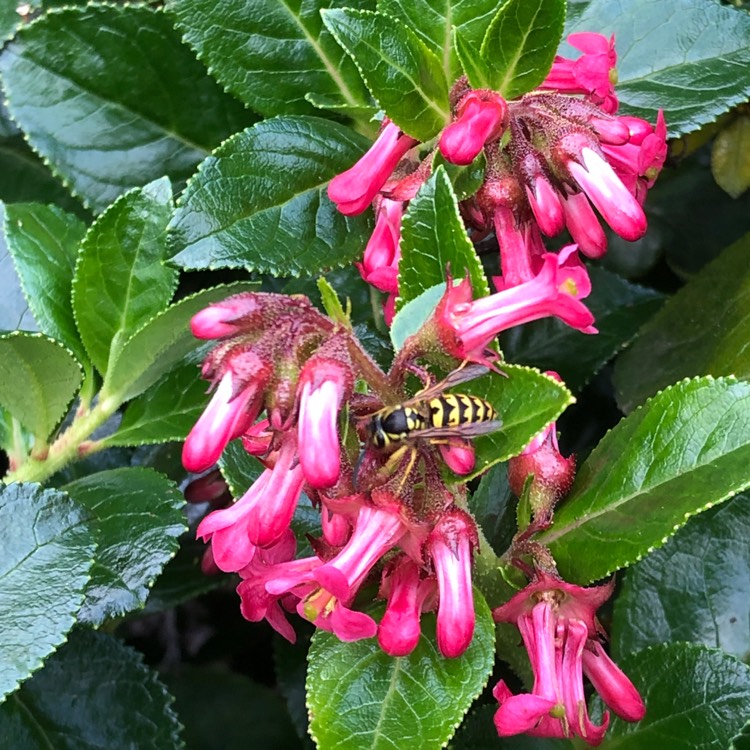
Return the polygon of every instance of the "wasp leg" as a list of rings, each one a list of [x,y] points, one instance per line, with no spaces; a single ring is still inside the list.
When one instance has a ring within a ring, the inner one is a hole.
[[[410,448],[411,452],[407,465],[401,480],[400,479],[398,490],[400,493],[403,488],[404,484],[411,473],[414,467],[416,461],[417,455],[417,448],[412,445],[410,446],[403,446],[404,449]]]

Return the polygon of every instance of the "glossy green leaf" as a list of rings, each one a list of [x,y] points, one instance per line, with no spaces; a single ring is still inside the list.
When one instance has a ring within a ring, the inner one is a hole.
[[[171,187],[165,177],[142,188],[134,190],[122,196],[97,219],[83,240],[73,282],[73,309],[81,336],[91,360],[101,373],[105,373],[110,362],[117,357],[125,341],[148,320],[167,306],[177,285],[177,272],[163,264],[166,254],[166,227],[172,212]]]
[[[470,165],[457,165],[447,161],[437,149],[433,154],[432,169],[436,170],[440,165],[444,168],[449,178],[457,199],[461,201],[473,196],[484,182],[486,164],[486,160],[483,150]]]
[[[508,100],[532,90],[542,82],[548,74],[563,32],[566,7],[565,0],[507,0],[500,8],[488,28],[481,47],[481,55],[490,73],[489,87],[498,91]],[[481,84],[471,81],[476,86]]]
[[[82,371],[70,351],[54,340],[39,334],[17,332],[0,337],[0,404],[27,429],[40,439],[45,440],[64,416],[81,383]]]
[[[616,92],[620,102],[619,114],[637,115],[654,123],[658,109],[663,108],[669,132],[672,137],[691,132],[714,120],[733,106],[747,100],[750,95],[750,17],[745,12],[722,4],[700,0],[674,0],[668,3],[649,0],[593,0],[565,31],[594,31],[616,38],[618,81]]]
[[[452,37],[456,55],[464,72],[473,87],[489,88],[492,75],[489,63],[480,55],[481,38],[478,43],[472,43],[464,37],[460,30],[454,28]]]
[[[315,108],[305,100],[308,93],[326,97],[345,106],[367,105],[369,97],[354,64],[336,43],[322,24],[319,9],[342,5],[367,7],[373,4],[365,0],[282,0],[255,0],[251,3],[241,0],[225,0],[219,4],[212,0],[170,0],[167,7],[175,16],[185,39],[223,85],[253,109],[267,117],[282,114],[312,114]]]
[[[86,359],[85,350],[81,343],[70,302],[72,283],[78,249],[87,228],[81,220],[57,207],[31,203],[27,204],[18,203],[6,206],[4,231],[9,250],[20,279],[28,303],[41,330],[49,336],[58,340],[70,349],[82,363]]]
[[[671,641],[689,641],[719,647],[745,661],[750,658],[750,614],[747,604],[750,599],[750,550],[747,541],[750,536],[750,494],[744,493],[693,518],[661,548],[652,552],[628,570],[615,604],[612,633],[613,652],[622,655],[638,651],[648,646]]]
[[[315,633],[310,651],[307,683],[308,703],[311,718],[310,731],[319,748],[346,748],[350,750],[381,750],[412,745],[423,750],[440,749],[451,736],[471,704],[486,684],[494,659],[494,634],[490,611],[479,592],[475,591],[477,618],[473,641],[463,656],[456,659],[444,659],[435,645],[435,618],[432,614],[422,616],[422,635],[415,651],[407,657],[393,658],[383,652],[374,638],[346,644],[331,634],[320,630]]]
[[[363,251],[372,224],[367,216],[348,217],[341,214],[327,196],[327,185],[331,178],[351,167],[370,145],[366,138],[341,125],[313,117],[283,117],[265,121],[232,137],[204,162],[183,195],[170,227],[173,262],[184,268],[239,267],[280,276],[317,273],[349,262]]]
[[[110,364],[101,392],[100,398],[116,398],[119,403],[135,398],[155,383],[192,352],[199,348],[203,342],[196,340],[190,331],[189,322],[193,315],[211,303],[241,292],[250,291],[258,286],[252,282],[239,282],[208,289],[174,303],[163,312],[153,317],[126,341]]]
[[[19,133],[0,139],[0,199],[7,203],[26,202],[54,203],[68,210],[82,214],[86,213],[83,206],[64,186],[55,176],[44,162],[31,148]]]
[[[102,5],[63,9],[46,15],[22,29],[4,51],[0,65],[11,114],[20,125],[32,146],[90,207],[100,211],[127,189],[145,184],[165,174],[176,180],[184,180],[218,143],[252,120],[240,104],[223,93],[181,39],[164,13],[137,4]]]
[[[414,31],[417,35],[440,59],[448,82],[452,83],[461,75],[463,71],[452,44],[451,30],[454,26],[464,38],[479,49],[488,25],[492,19],[499,4],[499,0],[378,0],[377,8],[381,12],[401,20]]]
[[[5,537],[0,565],[0,627],[4,636],[0,641],[0,698],[13,691],[19,683],[40,667],[43,660],[62,643],[75,622],[75,615],[82,602],[96,544],[86,522],[85,512],[64,493],[57,490],[45,490],[34,484],[0,486],[0,525]],[[6,747],[23,747],[7,743]],[[3,730],[0,720],[0,737]]]
[[[605,436],[579,469],[570,493],[556,511],[552,529],[539,535],[539,542],[549,545],[564,579],[584,583],[602,578],[617,569],[634,562],[665,541],[690,516],[726,499],[750,484],[750,383],[707,377],[684,381],[663,391],[623,420]]]
[[[183,747],[180,735],[181,727],[171,706],[173,700],[153,671],[144,665],[142,656],[110,636],[84,629],[75,632],[68,643],[46,663],[45,668],[0,707],[0,746],[28,750],[74,750],[106,748],[110,750],[177,750]]]
[[[459,212],[457,198],[446,172],[442,166],[438,166],[428,181],[423,185],[418,194],[410,203],[407,211],[402,220],[400,248],[402,253],[399,265],[399,292],[398,309],[431,287],[444,281],[448,268],[453,278],[461,279],[468,274],[475,297],[487,296],[490,290],[480,261],[468,236]]]
[[[478,486],[469,499],[468,506],[470,511],[481,528],[483,533],[496,555],[502,555],[508,548],[517,529],[515,514],[516,502],[508,484],[506,464],[496,464],[483,476]]]
[[[184,497],[170,480],[153,470],[142,468],[121,468],[93,474],[65,485],[63,489],[90,513],[92,529],[98,542],[97,553],[86,592],[86,599],[79,614],[80,620],[97,626],[109,618],[115,617],[144,606],[149,588],[166,563],[178,550],[177,538],[186,528],[182,511]]]
[[[568,387],[575,391],[584,386],[595,373],[635,336],[640,326],[655,314],[662,305],[664,298],[660,293],[631,283],[601,268],[591,267],[589,273],[592,284],[592,294],[583,301],[595,316],[595,324],[599,331],[598,335],[585,335],[555,318],[548,318],[513,328],[501,334],[500,341],[503,352],[508,361],[531,365],[542,370],[552,370],[559,373]]]
[[[495,464],[520,453],[533,437],[559,416],[575,400],[569,391],[560,383],[531,368],[503,364],[499,367],[507,377],[492,373],[461,385],[459,391],[481,397],[493,404],[503,425],[498,431],[473,439],[476,451],[476,467],[470,476],[477,476]]]
[[[440,60],[411,29],[400,21],[385,14],[347,9],[323,10],[323,19],[330,32],[353,59],[372,94],[390,119],[409,135],[425,142],[436,135],[450,119],[448,92],[449,86]]]
[[[147,390],[129,403],[116,432],[104,440],[107,446],[133,446],[183,440],[200,416],[209,399],[208,391],[209,383],[200,377],[200,364],[206,348],[199,348],[162,377]]]
[[[681,378],[696,375],[735,375],[742,378],[750,377],[750,351],[746,345],[750,332],[750,270],[746,261],[750,248],[750,234],[726,250],[682,287],[641,330],[634,345],[618,359],[614,381],[620,406],[627,412],[661,388]]]
[[[691,644],[675,643],[650,648],[622,660],[619,665],[632,681],[643,697],[647,709],[645,718],[637,723],[630,723],[613,716],[604,745],[608,750],[663,750],[675,748],[682,750],[726,750],[731,740],[744,726],[750,713],[750,667],[719,650]],[[596,698],[594,715],[601,712],[601,702]]]
[[[191,750],[215,750],[219,741],[223,750],[300,750],[300,742],[290,723],[284,700],[273,690],[236,673],[207,667],[183,667],[175,677],[166,679],[167,686],[175,697],[174,709],[184,726],[184,734],[187,745]]]

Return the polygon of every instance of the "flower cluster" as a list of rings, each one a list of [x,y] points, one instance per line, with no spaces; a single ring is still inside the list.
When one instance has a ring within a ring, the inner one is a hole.
[[[364,280],[388,294],[385,311],[387,320],[391,319],[398,286],[400,224],[405,208],[431,173],[434,156],[438,151],[447,162],[467,166],[483,153],[485,168],[483,184],[474,195],[460,203],[465,222],[479,238],[494,228],[500,251],[499,291],[534,282],[546,271],[550,262],[542,236],[554,237],[566,229],[581,252],[591,258],[602,257],[608,244],[597,213],[616,234],[633,242],[646,232],[646,218],[641,206],[666,158],[666,126],[660,112],[655,127],[638,117],[616,116],[618,103],[613,86],[616,79],[614,40],[590,32],[570,35],[568,42],[583,53],[575,61],[558,56],[542,86],[517,100],[507,101],[495,91],[471,88],[465,78],[459,79],[451,93],[453,119],[438,136],[436,148],[419,151],[421,145],[386,118],[374,146],[349,170],[332,179],[328,195],[345,215],[360,213],[373,203],[377,222],[359,267]],[[590,333],[590,325],[574,315],[572,321],[561,316],[567,323]],[[567,293],[574,298],[584,296],[580,287]]]
[[[204,568],[238,573],[242,580],[238,587],[243,615],[254,622],[265,619],[283,636],[294,641],[294,629],[285,616],[291,610],[346,641],[376,636],[388,654],[404,655],[416,648],[422,612],[436,609],[438,646],[446,657],[458,657],[469,646],[475,629],[470,567],[478,541],[475,521],[456,504],[462,493],[443,481],[442,463],[463,472],[470,470],[474,459],[470,444],[463,442],[434,446],[426,442],[413,446],[413,455],[390,455],[369,445],[360,458],[359,439],[347,446],[342,440],[342,432],[366,438],[367,415],[405,397],[399,386],[416,363],[400,360],[387,376],[368,358],[349,328],[324,317],[305,298],[248,292],[201,310],[191,321],[195,336],[219,340],[204,362],[203,375],[214,388],[212,399],[185,441],[182,462],[190,471],[203,472],[214,464],[230,440],[241,438],[246,451],[259,459],[264,469],[246,493],[230,506],[211,511],[199,525],[197,535],[211,544]],[[296,559],[296,541],[290,525],[303,491],[320,510],[322,535],[312,541],[314,555]],[[381,623],[352,606],[361,585],[378,569],[381,595],[388,603]],[[215,501],[213,474],[190,493]],[[352,421],[349,431],[339,429],[345,404]],[[355,380],[367,382],[370,394],[354,392]]]

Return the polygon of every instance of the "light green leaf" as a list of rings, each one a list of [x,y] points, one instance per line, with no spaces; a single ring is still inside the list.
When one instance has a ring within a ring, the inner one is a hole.
[[[56,341],[39,334],[17,332],[0,337],[0,404],[25,427],[41,440],[45,440],[62,419],[80,386],[82,378],[82,370],[70,351]]]

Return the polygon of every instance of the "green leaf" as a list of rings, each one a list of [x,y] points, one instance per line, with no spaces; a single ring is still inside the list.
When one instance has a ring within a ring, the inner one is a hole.
[[[530,368],[501,363],[501,370],[507,377],[491,373],[460,386],[460,391],[486,399],[496,408],[503,425],[498,431],[474,439],[476,454],[476,466],[469,478],[477,476],[496,464],[520,453],[530,440],[561,414],[567,406],[575,401],[571,393],[560,383]]]
[[[167,17],[161,12],[134,3],[120,6],[102,4],[50,12],[22,29],[4,51],[0,65],[11,114],[23,130],[32,146],[90,207],[100,211],[122,193],[166,174],[176,180],[184,180],[204,157],[228,135],[252,121],[242,106],[224,93],[180,39]]]
[[[205,347],[200,347],[187,356],[185,360],[163,376],[147,390],[129,403],[117,431],[101,441],[108,446],[134,446],[184,440],[208,403],[208,383],[200,378],[200,363],[205,353]]]
[[[719,650],[690,644],[676,643],[649,648],[623,660],[619,665],[639,690],[646,704],[647,711],[644,719],[637,723],[630,723],[613,716],[605,743],[607,750],[664,750],[674,748],[682,750],[726,750],[731,740],[742,728],[750,714],[750,668]],[[594,715],[601,713],[601,701],[596,698]]]
[[[7,203],[26,202],[55,203],[70,211],[82,214],[86,213],[80,202],[72,196],[59,180],[54,176],[46,164],[30,147],[21,135],[10,135],[0,139],[0,199]]]
[[[545,79],[550,69],[563,32],[566,8],[565,0],[507,0],[500,8],[488,28],[481,47],[481,56],[490,73],[489,87],[498,91],[507,99],[515,98],[535,88]]]
[[[110,636],[84,629],[75,632],[68,643],[46,663],[45,668],[0,707],[0,746],[27,750],[74,750],[106,748],[110,750],[178,750],[183,747],[179,734],[181,727],[171,707],[172,699],[154,672],[143,664],[142,656]]]
[[[210,0],[169,0],[168,10],[174,14],[187,42],[226,88],[255,110],[267,117],[282,114],[313,114],[314,108],[305,100],[308,92],[352,106],[369,104],[368,94],[353,63],[343,52],[322,25],[319,9],[344,4],[339,0],[311,0],[255,0],[251,3],[241,0],[224,0],[221,4]],[[366,0],[348,0],[347,5],[370,6]]]
[[[341,214],[327,197],[326,188],[331,178],[352,166],[368,147],[368,140],[342,125],[311,117],[283,117],[265,121],[232,137],[203,162],[196,176],[190,181],[170,227],[174,263],[188,269],[225,267],[242,268],[278,275],[314,274],[349,262],[362,252],[372,225],[368,216],[347,217]]]
[[[262,750],[299,750],[300,742],[290,723],[284,700],[273,690],[236,673],[204,667],[191,667],[184,665],[177,676],[165,680],[175,699],[175,710],[183,724],[186,743],[191,750],[216,750],[218,742],[223,750],[248,750],[253,747]]]
[[[447,161],[437,149],[433,154],[432,169],[436,170],[440,165],[444,168],[449,178],[458,201],[462,201],[474,195],[484,182],[486,163],[484,151],[479,154],[471,164],[463,166],[457,165]]]
[[[495,464],[482,478],[477,488],[469,498],[468,507],[481,529],[496,555],[502,555],[508,548],[517,529],[515,515],[516,503],[508,485],[506,464]]]
[[[504,355],[509,361],[531,365],[543,370],[552,370],[559,373],[568,387],[575,391],[583,387],[595,373],[635,336],[639,327],[655,314],[663,303],[663,295],[650,289],[630,283],[618,276],[600,268],[590,266],[589,273],[592,284],[592,294],[584,301],[595,317],[599,334],[590,336],[584,335],[555,318],[548,318],[513,328],[501,334],[500,341]]]
[[[0,337],[0,404],[25,427],[41,440],[45,440],[64,416],[81,383],[82,377],[81,368],[70,351],[54,340],[39,334],[17,332]]]
[[[447,82],[441,61],[407,25],[385,14],[343,8],[322,11],[323,21],[338,42],[353,59],[372,94],[390,119],[409,135],[421,141],[427,141],[439,132],[450,119]]]
[[[452,44],[451,29],[456,28],[463,37],[479,49],[487,27],[492,19],[498,6],[498,0],[378,0],[377,9],[381,12],[399,19],[412,29],[426,46],[432,50],[442,62],[442,66],[447,79],[450,84],[459,77],[463,71]]]
[[[492,75],[489,63],[480,55],[481,38],[478,43],[470,43],[458,29],[454,29],[453,36],[453,43],[456,55],[466,76],[474,88],[489,88]]]
[[[738,9],[702,0],[675,0],[666,4],[649,0],[593,0],[565,32],[594,31],[607,35],[615,34],[618,56],[618,83],[616,91],[620,102],[619,114],[637,115],[653,122],[659,109],[663,109],[671,138],[699,129],[750,96],[750,16]]]
[[[186,528],[182,511],[184,497],[170,480],[153,470],[142,468],[121,468],[93,474],[70,483],[63,488],[72,498],[89,511],[98,546],[89,584],[86,589],[86,599],[79,614],[79,620],[98,626],[107,619],[125,614],[144,605],[149,588],[168,560],[174,556],[178,547],[176,539]]]
[[[452,277],[459,279],[469,276],[475,297],[487,296],[490,292],[481,263],[468,236],[459,212],[457,198],[443,166],[438,166],[428,181],[423,185],[418,194],[410,203],[402,222],[400,247],[402,255],[399,264],[399,308],[431,287],[445,281],[448,266]]]
[[[16,0],[0,0],[0,39],[5,40],[11,38],[16,28],[20,22],[21,18],[17,10],[18,6]]]
[[[422,616],[422,635],[415,651],[407,657],[393,658],[383,652],[374,638],[346,644],[328,632],[316,631],[310,650],[307,686],[307,703],[311,718],[310,732],[319,748],[345,747],[349,750],[378,750],[407,746],[409,742],[423,750],[443,747],[488,679],[494,659],[492,616],[481,594],[475,590],[477,617],[473,641],[461,658],[449,659],[442,657],[435,644],[434,614]]]
[[[750,378],[750,352],[746,345],[750,332],[750,270],[746,261],[750,248],[750,233],[725,251],[682,287],[641,330],[634,345],[618,359],[614,379],[619,405],[627,412],[661,388],[681,378],[696,375],[735,375],[741,378]]]
[[[308,733],[309,719],[306,704],[305,682],[307,669],[307,656],[310,644],[310,637],[303,631],[301,639],[299,632],[297,641],[293,644],[280,637],[274,637],[273,644],[273,657],[278,689],[286,701],[287,709],[294,727],[302,742],[303,747],[313,749],[314,745]]]
[[[74,352],[79,361],[86,362],[86,355],[79,336],[70,302],[73,276],[79,245],[86,231],[85,225],[76,217],[55,206],[16,203],[6,206],[4,231],[9,251],[18,274],[28,303],[41,330],[49,336],[58,340]]]
[[[253,282],[237,282],[233,284],[213,287],[181,300],[149,320],[123,344],[117,356],[111,361],[100,395],[100,399],[115,398],[121,403],[134,398],[142,393],[167,373],[178,363],[203,344],[192,336],[188,323],[193,315],[211,303],[241,292],[250,291],[258,286]]]
[[[719,647],[745,661],[750,657],[750,615],[747,604],[750,599],[750,550],[746,541],[750,536],[750,494],[744,493],[692,519],[660,549],[654,551],[629,569],[615,604],[612,633],[612,651],[620,655],[638,651],[648,646],[671,641],[686,641]]]
[[[65,635],[75,623],[75,615],[82,602],[96,544],[87,525],[85,512],[62,491],[46,490],[35,484],[0,485],[0,527],[5,535],[4,552],[0,561],[0,625],[3,635],[0,645],[0,698],[13,691],[19,683],[40,667],[43,660],[65,640]]]
[[[750,383],[707,377],[682,382],[663,391],[623,420],[605,436],[579,469],[570,494],[556,511],[552,528],[537,538],[541,543],[549,545],[563,577],[581,583],[591,582],[639,559],[656,546],[660,546],[688,517],[728,498],[750,484]]]
[[[166,254],[166,227],[172,212],[171,189],[167,178],[162,178],[142,188],[134,190],[122,196],[97,219],[83,240],[73,282],[73,308],[80,333],[91,360],[101,373],[105,373],[110,362],[117,357],[125,341],[148,320],[167,306],[177,285],[177,272],[163,264]]]

